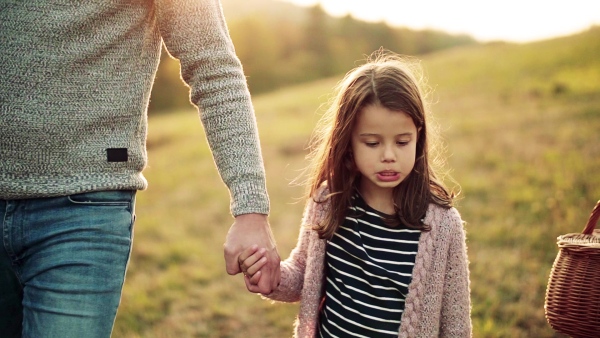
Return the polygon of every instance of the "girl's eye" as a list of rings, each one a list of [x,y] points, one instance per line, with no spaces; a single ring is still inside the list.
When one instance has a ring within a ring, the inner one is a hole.
[[[374,147],[378,145],[378,142],[365,142],[365,144],[369,147]]]
[[[399,141],[395,143],[399,145],[401,146],[404,146],[408,144],[410,142],[408,141]]]

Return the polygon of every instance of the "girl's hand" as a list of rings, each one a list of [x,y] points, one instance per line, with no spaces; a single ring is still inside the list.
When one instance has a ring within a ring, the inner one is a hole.
[[[248,290],[252,292],[258,292],[253,290],[256,289],[259,282],[262,274],[260,270],[267,263],[266,250],[265,248],[259,248],[255,244],[249,248],[243,251],[239,256],[238,260],[240,269],[243,273],[244,277]]]

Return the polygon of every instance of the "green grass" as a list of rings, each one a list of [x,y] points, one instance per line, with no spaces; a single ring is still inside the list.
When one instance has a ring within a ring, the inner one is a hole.
[[[600,82],[600,28],[581,35],[524,45],[495,44],[451,50],[423,58],[423,64],[435,93],[432,109],[441,128],[447,148],[448,166],[462,190],[458,208],[466,222],[471,273],[474,337],[557,337],[545,321],[543,307],[546,282],[557,248],[555,242],[558,235],[582,230],[593,206],[600,197]],[[144,172],[150,183],[148,190],[138,194],[137,217],[134,246],[114,333],[114,337],[290,337],[297,308],[296,304],[272,304],[246,292],[241,277],[225,274],[222,245],[231,220],[228,194],[214,167],[198,117],[193,110],[151,117],[148,142],[149,166]],[[319,115],[319,108],[327,99],[338,78],[281,90],[254,98],[267,174],[272,210],[270,219],[282,258],[286,258],[295,244],[303,205],[303,187],[289,184],[304,166],[305,146]]]

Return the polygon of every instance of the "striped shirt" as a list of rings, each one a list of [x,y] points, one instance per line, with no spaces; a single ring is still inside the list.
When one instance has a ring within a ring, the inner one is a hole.
[[[319,332],[321,337],[397,337],[406,296],[411,279],[421,231],[401,227],[392,227],[385,225],[383,214],[368,206],[358,194],[353,197],[353,202],[345,221],[327,244],[326,253],[326,268],[325,302],[321,311]]]

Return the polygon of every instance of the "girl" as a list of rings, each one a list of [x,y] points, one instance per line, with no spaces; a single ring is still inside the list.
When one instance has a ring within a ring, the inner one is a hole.
[[[295,337],[471,337],[469,276],[463,223],[457,210],[452,207],[453,196],[438,178],[431,164],[428,143],[427,107],[412,63],[390,53],[380,53],[365,64],[348,73],[338,87],[338,93],[332,106],[325,116],[312,153],[309,182],[309,196],[297,245],[288,259],[281,263],[281,283],[273,293],[263,296],[276,301],[291,302],[300,301],[300,310],[295,325]],[[265,262],[264,251],[254,247],[241,254],[239,262],[248,286],[260,280],[260,269]]]

